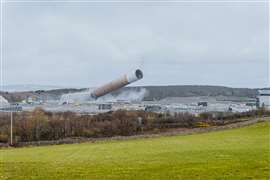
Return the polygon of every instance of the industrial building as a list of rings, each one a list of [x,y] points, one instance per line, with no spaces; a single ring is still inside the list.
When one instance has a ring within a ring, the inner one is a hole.
[[[162,109],[162,107],[157,105],[148,105],[145,107],[145,111],[148,112],[160,112]]]
[[[270,89],[268,90],[259,90],[258,101],[258,105],[259,107],[263,107],[269,109],[270,109]]]
[[[112,108],[112,104],[99,104],[98,107],[99,110],[111,110]]]

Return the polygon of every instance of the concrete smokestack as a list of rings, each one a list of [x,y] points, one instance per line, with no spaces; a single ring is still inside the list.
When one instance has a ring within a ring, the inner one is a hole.
[[[120,78],[113,81],[100,87],[96,89],[91,93],[91,97],[95,99],[121,88],[127,85],[143,78],[143,72],[139,69],[136,70],[130,74],[125,75],[121,77]]]

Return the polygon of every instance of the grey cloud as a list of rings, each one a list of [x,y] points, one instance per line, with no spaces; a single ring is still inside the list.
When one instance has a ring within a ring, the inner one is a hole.
[[[268,73],[269,69],[268,63],[268,8],[263,6],[257,7],[236,6],[224,7],[220,6],[216,7],[112,7],[43,7],[39,6],[33,7],[23,6],[13,7],[6,7],[6,36],[5,83],[10,84],[28,83],[79,86],[95,86],[139,66],[145,70],[146,78],[137,85],[180,84],[203,84],[224,85],[240,87],[260,87],[269,85]],[[240,77],[239,70],[244,67],[247,71],[241,71]],[[14,74],[21,74],[15,77]]]

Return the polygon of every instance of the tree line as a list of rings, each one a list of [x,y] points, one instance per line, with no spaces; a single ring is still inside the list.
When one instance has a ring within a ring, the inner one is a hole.
[[[157,113],[141,111],[129,111],[121,110],[94,115],[87,115],[70,112],[48,112],[39,108],[29,112],[22,112],[14,113],[13,138],[14,136],[13,142],[23,142],[38,141],[57,140],[67,138],[79,137],[92,138],[96,138],[118,136],[127,136],[145,133],[151,131],[156,131],[168,128],[174,128],[183,127],[190,128],[222,125],[235,122],[241,118],[261,116],[270,116],[270,111],[262,109],[241,113],[224,113],[220,112],[212,113],[202,113],[198,115],[194,115],[189,113]],[[0,143],[8,143],[10,140],[10,113],[0,113]]]

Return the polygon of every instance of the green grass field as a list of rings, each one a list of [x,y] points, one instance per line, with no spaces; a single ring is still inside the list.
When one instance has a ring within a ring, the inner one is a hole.
[[[87,143],[67,145],[59,145],[39,147],[13,148],[0,150],[1,156],[1,160],[0,179],[106,179],[270,179],[270,122],[265,122],[246,127],[237,129],[193,135],[130,140],[100,142],[94,143]]]

